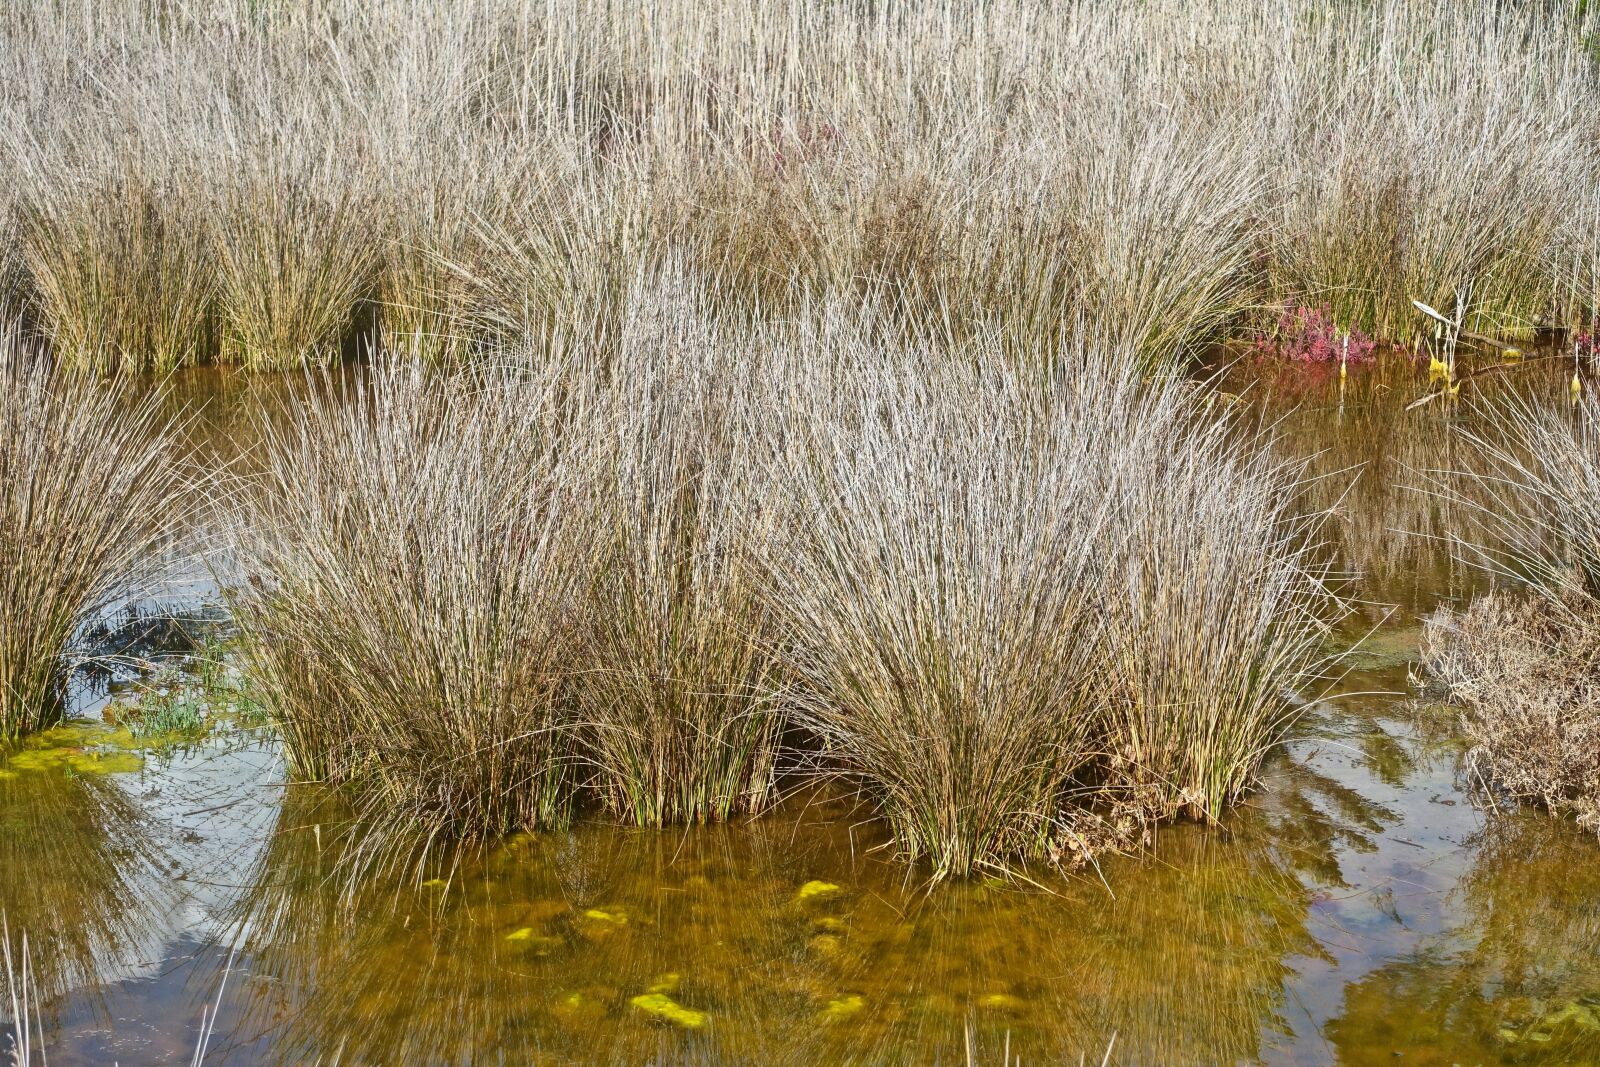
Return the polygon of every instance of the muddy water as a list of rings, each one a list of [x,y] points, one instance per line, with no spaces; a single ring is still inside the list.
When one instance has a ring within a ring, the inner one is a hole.
[[[1425,702],[1409,680],[1421,616],[1482,586],[1476,572],[1451,562],[1445,538],[1459,519],[1449,504],[1406,488],[1423,470],[1461,465],[1451,423],[1469,416],[1434,406],[1404,410],[1427,386],[1404,364],[1337,378],[1302,369],[1251,380],[1249,392],[1324,479],[1308,491],[1338,516],[1330,535],[1360,577],[1345,641],[1372,634],[1268,767],[1267,783],[1217,832],[1182,825],[1163,831],[1151,856],[1115,859],[1077,879],[1047,879],[1043,890],[984,883],[924,889],[887,857],[880,828],[844,799],[799,795],[781,812],[745,826],[649,833],[598,826],[508,841],[484,854],[424,859],[420,888],[397,889],[393,873],[345,890],[341,811],[309,788],[286,787],[271,739],[238,730],[193,747],[151,753],[105,727],[78,724],[0,762],[0,902],[12,930],[28,930],[51,1064],[189,1062],[215,1005],[206,1063],[1004,1063],[1101,1062],[1132,1064],[1515,1064],[1600,1062],[1600,843],[1538,813],[1494,813],[1460,780],[1450,712]],[[209,405],[195,432],[209,448],[248,452],[238,414],[264,399],[197,374],[180,388]],[[126,678],[105,677],[86,689],[77,709],[89,719]],[[179,579],[172,597],[202,604],[206,583]]]

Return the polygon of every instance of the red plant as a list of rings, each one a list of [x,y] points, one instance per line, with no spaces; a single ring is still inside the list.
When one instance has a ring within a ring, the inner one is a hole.
[[[1306,363],[1337,363],[1343,359],[1351,363],[1365,363],[1375,359],[1376,341],[1357,329],[1340,330],[1327,309],[1297,306],[1284,309],[1273,333],[1262,337],[1255,343],[1255,351],[1260,355]]]

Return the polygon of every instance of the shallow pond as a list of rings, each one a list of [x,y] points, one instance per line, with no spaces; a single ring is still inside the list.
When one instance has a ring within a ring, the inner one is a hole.
[[[1362,574],[1344,641],[1371,634],[1268,767],[1266,784],[1218,830],[1167,827],[1148,856],[1116,858],[1075,878],[925,887],[887,854],[881,828],[845,798],[805,793],[758,822],[691,831],[643,832],[586,824],[570,833],[520,837],[463,858],[434,853],[405,881],[393,870],[351,886],[340,811],[310,789],[288,786],[271,740],[241,727],[195,745],[153,746],[98,721],[125,678],[89,678],[74,709],[83,720],[0,757],[0,904],[12,933],[27,931],[50,1064],[188,1062],[204,1039],[207,1063],[1008,1063],[1171,1064],[1499,1064],[1600,1062],[1600,842],[1539,813],[1488,811],[1459,775],[1451,712],[1422,700],[1410,677],[1421,617],[1443,601],[1472,595],[1482,579],[1450,559],[1451,506],[1412,489],[1423,470],[1457,465],[1449,409],[1404,409],[1428,387],[1409,366],[1393,364],[1339,379],[1300,367],[1250,381],[1250,394],[1324,478],[1308,491],[1335,512],[1340,555]],[[195,427],[198,451],[249,452],[239,416],[274,386],[195,373],[179,382],[185,398],[209,400]],[[168,602],[203,609],[209,586],[196,573],[174,585]]]

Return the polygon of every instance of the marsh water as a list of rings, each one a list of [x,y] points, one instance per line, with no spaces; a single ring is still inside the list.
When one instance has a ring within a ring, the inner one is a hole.
[[[1414,667],[1422,618],[1483,588],[1483,576],[1451,559],[1452,505],[1414,489],[1421,471],[1460,463],[1453,425],[1472,418],[1467,405],[1406,407],[1427,391],[1426,372],[1396,361],[1339,378],[1311,367],[1247,373],[1247,399],[1278,420],[1284,446],[1313,457],[1318,505],[1335,509],[1331,531],[1360,603],[1337,640],[1358,647],[1267,766],[1265,784],[1219,828],[1165,827],[1147,855],[1114,858],[1072,877],[927,886],[891,856],[882,828],[848,798],[804,791],[760,821],[650,833],[586,822],[569,833],[522,836],[461,857],[434,850],[416,873],[389,870],[352,884],[337,803],[288,783],[271,736],[242,722],[198,743],[151,749],[103,722],[105,705],[138,681],[133,668],[83,678],[70,724],[0,758],[0,905],[13,936],[26,930],[40,1003],[37,1022],[53,1065],[188,1062],[204,1040],[207,1063],[1003,1063],[1475,1065],[1600,1063],[1600,841],[1536,812],[1500,810],[1462,777],[1453,711],[1429,701]],[[247,451],[244,412],[282,396],[277,384],[197,372],[179,380],[179,398],[205,406],[193,429],[210,451]],[[211,587],[199,571],[169,588],[160,608],[201,626],[216,613]]]

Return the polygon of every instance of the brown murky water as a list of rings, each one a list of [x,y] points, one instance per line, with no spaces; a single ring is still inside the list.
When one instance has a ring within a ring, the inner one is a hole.
[[[11,929],[29,931],[51,1064],[188,1062],[200,1040],[202,1012],[218,1005],[206,1063],[1006,1063],[1101,1062],[1128,1064],[1571,1064],[1600,1062],[1600,842],[1539,813],[1488,811],[1459,778],[1451,712],[1423,701],[1409,679],[1421,616],[1482,586],[1479,574],[1452,561],[1445,538],[1458,518],[1438,498],[1410,490],[1423,470],[1461,465],[1452,425],[1469,414],[1437,405],[1405,411],[1427,384],[1406,364],[1337,377],[1302,367],[1251,381],[1250,393],[1325,478],[1312,493],[1337,511],[1340,555],[1361,573],[1348,639],[1373,631],[1334,691],[1319,701],[1268,768],[1268,782],[1217,832],[1182,825],[1163,831],[1151,856],[1112,859],[1101,872],[1036,889],[983,883],[925,888],[886,856],[881,828],[842,800],[799,795],[781,812],[752,823],[691,831],[641,832],[596,825],[509,841],[485,855],[433,860],[420,891],[377,877],[342,899],[340,814],[310,790],[285,786],[271,741],[242,731],[188,749],[142,754],[105,727],[74,726],[0,761],[0,901]],[[237,418],[273,386],[194,374],[180,388],[211,401],[196,430],[211,442],[249,449]],[[198,580],[172,595],[194,606],[210,593]],[[90,688],[77,709],[92,717],[105,696]]]

